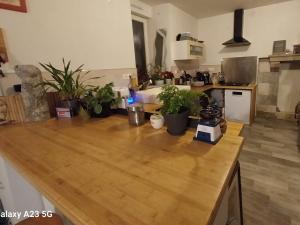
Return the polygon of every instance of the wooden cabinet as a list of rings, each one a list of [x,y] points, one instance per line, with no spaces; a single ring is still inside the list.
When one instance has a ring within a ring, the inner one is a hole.
[[[213,225],[243,225],[243,221],[242,198],[241,186],[240,173],[240,167],[239,162],[238,162],[231,177],[229,181],[228,186],[225,190],[219,207],[214,220]]]

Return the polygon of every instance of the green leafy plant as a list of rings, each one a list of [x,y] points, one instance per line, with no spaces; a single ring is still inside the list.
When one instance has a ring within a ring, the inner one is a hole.
[[[158,80],[162,80],[164,78],[161,75],[162,71],[162,67],[158,65],[154,65],[150,64],[148,66],[148,73],[149,77],[153,80],[152,81]]]
[[[59,69],[54,67],[51,63],[46,64],[40,63],[40,64],[46,71],[50,73],[52,80],[45,80],[38,84],[44,87],[46,91],[52,88],[60,94],[61,100],[70,100],[79,99],[85,92],[88,87],[91,87],[91,85],[85,85],[85,82],[92,79],[98,79],[99,77],[90,78],[83,80],[82,78],[90,72],[86,72],[82,75],[84,65],[81,65],[74,70],[71,69],[71,60],[66,63],[63,58],[63,69]]]
[[[115,98],[115,96],[112,87],[113,87],[113,83],[108,83],[110,84],[107,84],[103,87],[98,87],[88,90],[87,91],[85,96],[84,99],[86,105],[85,109],[89,112],[91,111],[97,114],[100,114],[102,111],[102,107],[104,103],[113,104],[118,104],[119,102],[119,98]]]
[[[165,71],[161,73],[161,76],[165,79],[173,79],[174,78],[174,74],[172,72],[168,71]]]
[[[170,85],[167,85],[163,86],[162,91],[158,96],[159,99],[163,104],[161,109],[162,113],[167,114],[177,114],[184,110],[190,110],[192,115],[198,115],[201,108],[200,104],[199,103],[199,98],[202,96],[206,96],[204,93],[200,92],[196,92],[188,90],[179,90],[176,86]]]

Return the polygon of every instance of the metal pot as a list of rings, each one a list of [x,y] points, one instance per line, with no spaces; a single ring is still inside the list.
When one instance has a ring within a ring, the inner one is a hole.
[[[144,109],[142,104],[132,104],[127,107],[128,111],[128,117],[129,123],[130,125],[139,126],[144,124],[145,122],[145,118]]]

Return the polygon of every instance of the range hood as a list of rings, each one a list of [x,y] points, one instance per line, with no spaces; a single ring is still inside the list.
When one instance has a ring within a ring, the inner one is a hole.
[[[244,38],[243,37],[243,22],[244,10],[242,9],[238,9],[234,11],[234,37],[231,39],[222,44],[228,47],[243,46],[247,46],[251,44],[249,41]]]

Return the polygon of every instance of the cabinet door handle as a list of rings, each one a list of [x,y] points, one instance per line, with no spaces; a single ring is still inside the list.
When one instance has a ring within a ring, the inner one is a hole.
[[[234,91],[233,90],[232,95],[241,95],[239,96],[243,95],[243,93],[238,91]]]

